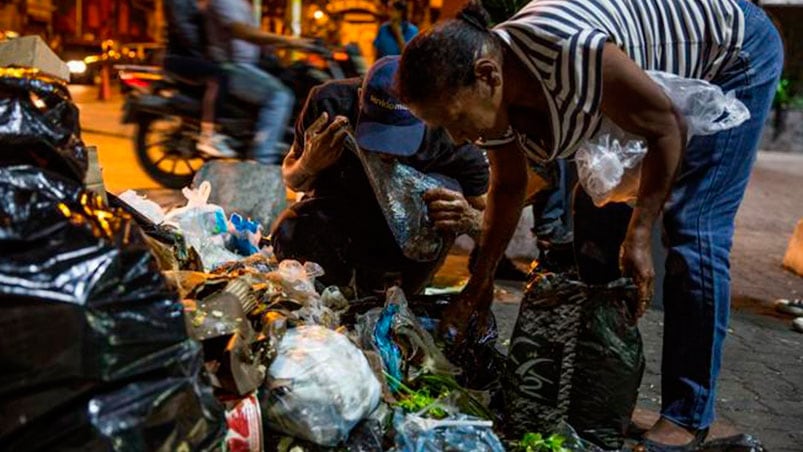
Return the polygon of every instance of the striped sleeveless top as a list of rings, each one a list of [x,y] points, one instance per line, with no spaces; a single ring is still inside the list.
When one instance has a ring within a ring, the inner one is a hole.
[[[684,77],[711,80],[736,60],[740,52],[744,33],[744,14],[735,0],[534,0],[509,20],[496,26],[493,31],[541,82],[549,107],[553,145],[551,149],[539,142],[510,130],[504,137],[482,143],[490,147],[518,140],[528,157],[537,163],[568,156],[584,141],[594,135],[599,128],[602,117],[600,109],[602,93],[602,50],[607,41],[613,42],[643,69],[670,72]]]

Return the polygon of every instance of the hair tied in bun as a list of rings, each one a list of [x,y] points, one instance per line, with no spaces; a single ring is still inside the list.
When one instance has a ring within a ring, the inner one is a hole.
[[[486,32],[489,30],[489,17],[487,12],[479,5],[473,2],[471,2],[459,12],[457,18],[468,24],[479,31]]]

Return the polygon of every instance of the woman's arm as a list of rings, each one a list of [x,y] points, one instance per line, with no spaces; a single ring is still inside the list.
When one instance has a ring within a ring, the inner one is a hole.
[[[642,302],[651,298],[654,274],[650,244],[653,227],[662,210],[681,162],[686,140],[686,128],[684,119],[661,88],[641,69],[615,45],[608,43],[603,50],[603,94],[601,106],[603,114],[627,131],[644,137],[647,141],[648,151],[642,163],[640,187],[636,203],[622,249],[621,264],[624,272],[633,276],[639,286]]]
[[[469,281],[458,299],[450,304],[443,316],[445,321],[441,323],[441,333],[458,342],[462,341],[472,318],[475,314],[479,316],[478,325],[485,325],[484,318],[487,314],[493,299],[493,276],[497,266],[516,228],[523,206],[527,185],[527,164],[525,157],[515,142],[488,152],[491,170],[490,190],[487,199],[477,259]]]

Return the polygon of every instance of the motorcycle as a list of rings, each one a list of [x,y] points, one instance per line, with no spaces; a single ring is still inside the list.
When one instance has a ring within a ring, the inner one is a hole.
[[[189,185],[196,171],[206,162],[215,158],[196,149],[196,145],[200,134],[201,100],[205,86],[199,81],[181,79],[166,73],[161,67],[123,65],[117,66],[122,90],[125,95],[123,123],[136,125],[134,144],[138,162],[150,177],[164,186],[177,189]],[[292,51],[293,59],[289,64],[284,64],[276,57],[261,61],[260,67],[277,77],[295,93],[295,102],[292,118],[297,117],[311,88],[327,81],[364,75],[367,68],[356,45],[331,50],[324,47]],[[230,99],[223,106],[219,106],[216,111],[218,131],[229,138],[228,144],[244,159],[253,139],[258,106]],[[292,120],[280,145],[288,149],[293,140]]]

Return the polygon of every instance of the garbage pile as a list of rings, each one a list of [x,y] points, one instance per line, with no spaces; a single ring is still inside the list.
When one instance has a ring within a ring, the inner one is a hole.
[[[167,284],[140,228],[128,213],[108,206],[83,186],[87,155],[78,130],[78,113],[64,85],[27,69],[0,69],[0,116],[5,120],[0,126],[0,253],[0,320],[3,335],[0,341],[0,442],[5,450],[79,450],[214,449],[226,432],[224,412],[205,380],[201,346],[186,334],[180,301]]]
[[[369,451],[593,451],[620,447],[644,366],[640,337],[629,313],[633,288],[624,281],[601,288],[588,287],[559,275],[533,275],[508,358],[496,351],[497,328],[492,315],[486,325],[473,325],[464,344],[440,343],[434,336],[449,296],[406,296],[398,286],[388,287],[383,298],[348,299],[340,287],[323,287],[317,280],[324,270],[314,262],[276,261],[258,223],[208,202],[213,187],[207,182],[184,190],[186,205],[168,212],[133,192],[110,196],[108,205],[83,185],[87,157],[78,129],[77,111],[63,85],[30,72],[0,70],[0,88],[9,94],[0,99],[0,114],[31,119],[0,124],[0,281],[0,405],[0,444],[5,449],[305,451],[330,450]],[[512,410],[511,427],[501,424],[501,414]]]

